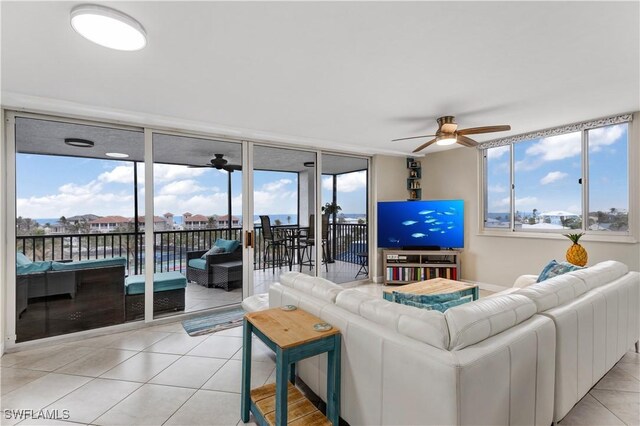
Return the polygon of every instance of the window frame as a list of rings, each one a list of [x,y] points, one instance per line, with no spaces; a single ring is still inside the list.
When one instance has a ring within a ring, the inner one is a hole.
[[[481,143],[478,147],[479,179],[479,197],[478,223],[479,235],[528,238],[565,239],[564,234],[569,230],[524,230],[515,228],[515,170],[514,166],[515,154],[514,144],[540,138],[561,135],[580,131],[581,135],[581,151],[580,156],[582,181],[581,188],[581,199],[582,227],[574,231],[586,233],[582,240],[633,243],[638,243],[637,234],[638,230],[635,223],[637,212],[637,200],[634,194],[640,185],[632,178],[638,173],[633,158],[638,157],[638,149],[633,146],[632,138],[636,132],[633,125],[633,114],[622,114],[620,115],[537,131]],[[589,216],[589,130],[627,123],[627,145],[626,149],[627,175],[628,231],[594,231],[588,229],[588,221],[583,219]],[[509,170],[510,224],[508,228],[490,227],[485,226],[488,209],[488,161],[487,150],[501,146],[509,146]]]

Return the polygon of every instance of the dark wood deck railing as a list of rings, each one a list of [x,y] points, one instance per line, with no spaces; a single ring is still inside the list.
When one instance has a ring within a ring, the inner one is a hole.
[[[75,260],[97,259],[124,256],[127,260],[127,269],[129,274],[143,274],[145,257],[144,242],[144,233],[126,232],[112,233],[16,236],[16,248],[33,260]],[[242,228],[220,229],[154,231],[154,263],[156,272],[161,272],[175,270],[184,272],[186,268],[186,251],[207,250],[219,238],[242,240]],[[336,249],[333,258],[345,262],[358,263],[357,253],[367,251],[367,226],[363,224],[338,224],[329,224],[329,244]],[[265,243],[261,235],[261,226],[255,226],[254,269],[263,269]],[[286,225],[274,228],[297,227],[296,225]],[[335,235],[335,245],[333,245],[333,235]],[[294,257],[294,264],[298,260]]]

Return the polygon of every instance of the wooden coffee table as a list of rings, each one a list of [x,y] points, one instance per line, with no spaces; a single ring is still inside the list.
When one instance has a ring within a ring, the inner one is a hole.
[[[385,288],[383,291],[383,298],[386,300],[393,301],[393,292],[421,295],[438,294],[443,294],[461,291],[463,296],[469,294],[473,296],[473,300],[477,300],[479,296],[479,286],[443,278],[435,278],[406,285],[389,288]]]

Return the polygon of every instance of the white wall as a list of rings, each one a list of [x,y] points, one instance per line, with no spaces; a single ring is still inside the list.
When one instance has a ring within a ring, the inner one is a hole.
[[[374,198],[373,209],[377,208],[376,202],[380,201],[397,201],[406,200],[408,196],[406,188],[406,181],[408,174],[405,157],[398,157],[377,155],[373,157],[373,165],[374,175],[372,176],[373,180],[375,199]],[[376,274],[370,278],[375,279],[382,276],[382,250],[378,250],[375,270]],[[377,247],[377,232],[373,232],[373,236],[376,240],[370,242]],[[375,219],[373,223],[375,229],[377,225],[377,213],[372,215]]]
[[[462,258],[462,278],[487,283],[509,287],[519,275],[527,273],[539,273],[545,264],[552,259],[563,260],[570,241],[565,238],[504,237],[479,235],[478,217],[479,187],[478,183],[479,159],[477,150],[470,148],[458,148],[427,155],[422,160],[422,183],[424,199],[463,199],[465,203],[465,246]],[[588,237],[583,237],[582,245],[588,250],[590,266],[602,260],[614,259],[623,262],[633,270],[640,271],[640,244],[601,242],[589,241]],[[640,162],[640,116],[636,113],[629,132],[631,182],[640,183],[640,174],[638,165]],[[631,218],[630,227],[637,233],[640,228],[640,203],[636,192],[630,201],[635,208],[636,216]],[[405,189],[400,185],[399,190]]]

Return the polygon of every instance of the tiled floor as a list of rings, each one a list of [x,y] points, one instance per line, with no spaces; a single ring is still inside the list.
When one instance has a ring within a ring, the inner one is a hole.
[[[241,327],[227,330],[209,336],[191,337],[184,332],[180,322],[165,325],[87,339],[80,341],[7,354],[0,359],[2,409],[58,410],[61,417],[67,409],[70,416],[66,421],[36,420],[18,421],[6,418],[6,412],[2,412],[2,425],[70,425],[85,424],[108,425],[240,425]],[[630,351],[574,408],[560,424],[565,425],[640,425],[640,355]],[[272,352],[257,339],[253,346],[252,386],[273,381],[275,365]],[[375,294],[381,291],[381,285],[371,284],[357,287],[361,290]],[[483,297],[491,292],[480,292]]]

